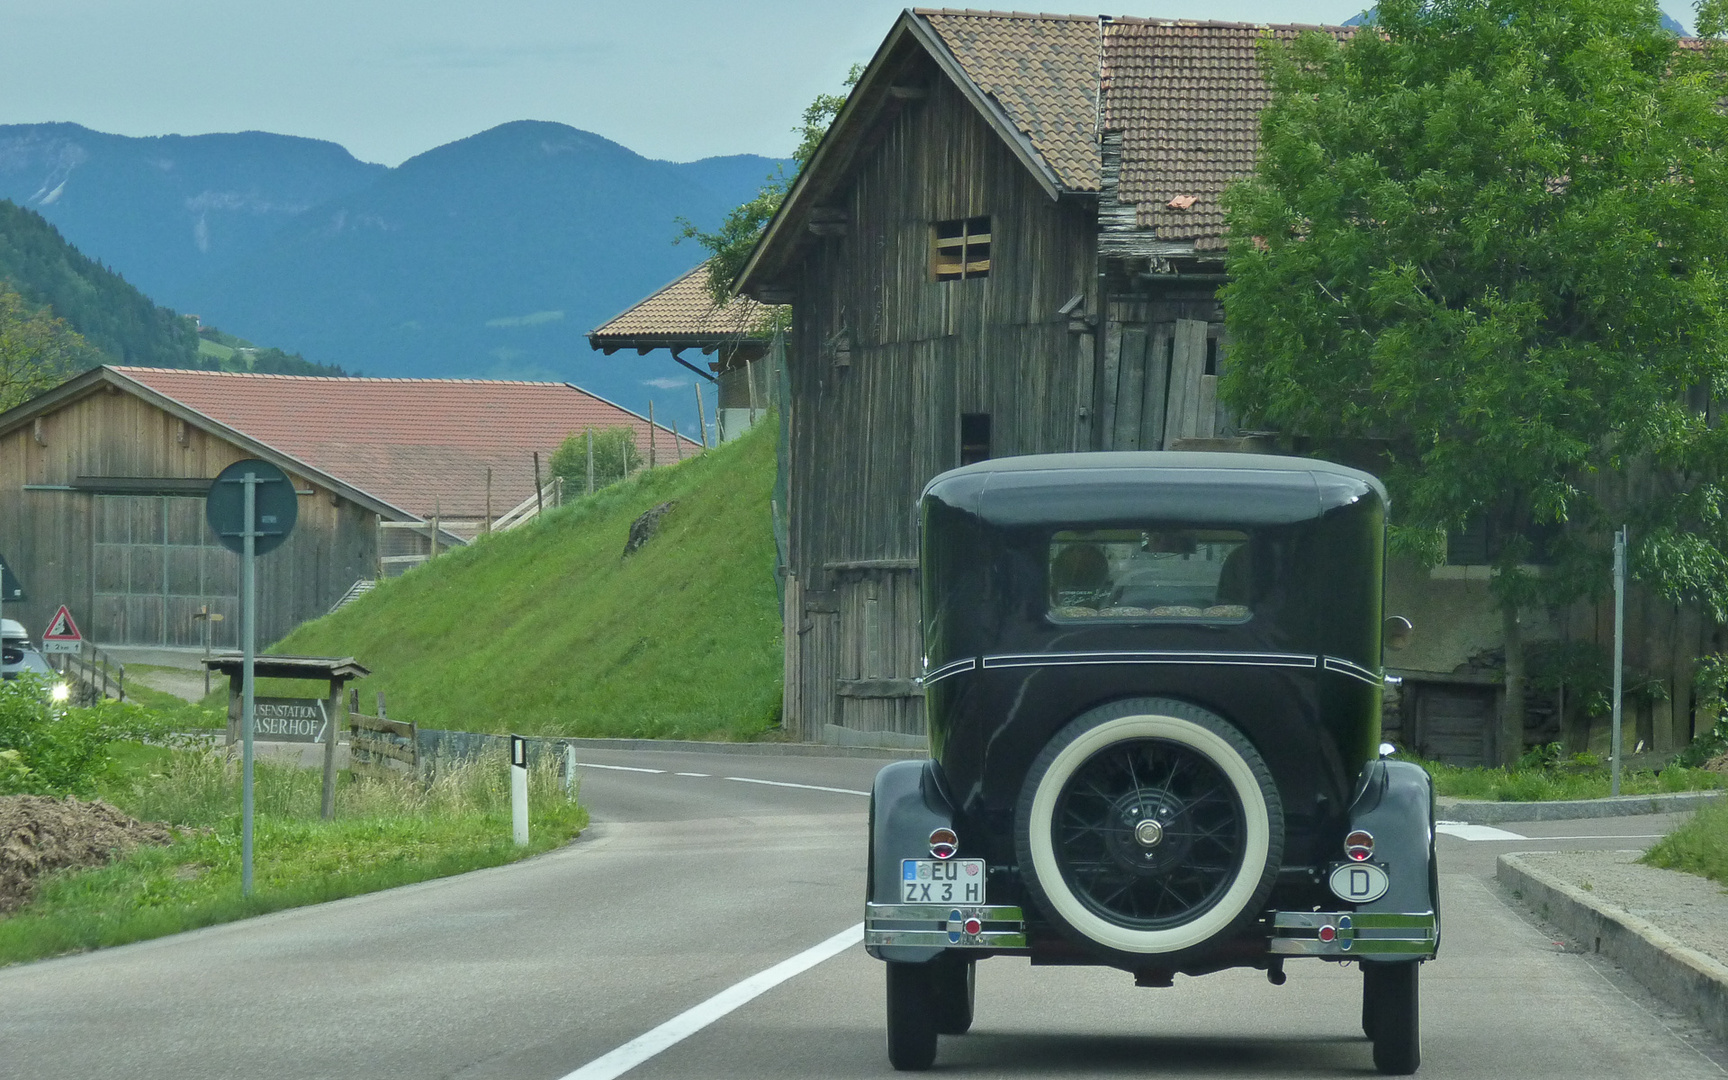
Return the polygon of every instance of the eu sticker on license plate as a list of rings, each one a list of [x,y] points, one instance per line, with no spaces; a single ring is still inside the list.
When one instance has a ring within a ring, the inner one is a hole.
[[[919,860],[907,859],[902,861],[902,903],[936,903],[983,904],[985,897],[985,861],[979,859]]]

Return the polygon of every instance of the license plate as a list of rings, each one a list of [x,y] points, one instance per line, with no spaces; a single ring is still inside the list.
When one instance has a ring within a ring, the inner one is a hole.
[[[907,859],[902,861],[902,903],[983,904],[985,897],[985,861],[979,859],[921,860]]]

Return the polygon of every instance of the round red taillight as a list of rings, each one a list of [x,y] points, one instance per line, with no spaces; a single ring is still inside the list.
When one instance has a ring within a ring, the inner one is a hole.
[[[982,928],[982,921],[976,917],[972,917],[965,920],[964,925],[965,933],[969,935],[976,935],[980,933]]]
[[[950,828],[939,828],[932,831],[929,836],[930,851],[933,857],[940,859],[947,859],[956,854],[958,847],[958,841],[957,834]]]
[[[1366,861],[1372,856],[1374,849],[1374,839],[1371,833],[1358,829],[1349,833],[1345,839],[1344,847],[1347,857],[1354,861]]]
[[[1335,928],[1329,925],[1324,925],[1319,928],[1318,933],[1319,940],[1323,942],[1331,942],[1335,940],[1337,936],[1337,932]]]

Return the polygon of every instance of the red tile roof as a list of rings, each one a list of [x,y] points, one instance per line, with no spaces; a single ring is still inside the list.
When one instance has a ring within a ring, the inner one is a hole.
[[[534,494],[532,453],[539,451],[544,480],[552,451],[568,436],[585,428],[632,427],[645,458],[650,444],[648,420],[568,384],[458,379],[412,379],[291,376],[116,366],[114,372],[375,497],[424,518],[437,510],[449,518],[482,518],[486,509],[486,468],[492,468],[492,512],[498,515]],[[662,427],[654,435],[662,463],[677,459],[671,432]],[[682,442],[685,457],[701,448],[686,437]]]

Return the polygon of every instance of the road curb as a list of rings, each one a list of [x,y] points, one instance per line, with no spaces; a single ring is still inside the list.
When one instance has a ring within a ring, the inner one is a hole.
[[[1566,882],[1528,865],[1519,855],[1499,855],[1495,877],[1543,919],[1550,921],[1585,947],[1612,960],[1664,1000],[1702,1024],[1718,1038],[1728,1042],[1728,967],[1703,953],[1682,944],[1651,923],[1603,901]]]
[[[1440,797],[1436,801],[1436,817],[1441,820],[1456,821],[1469,824],[1492,825],[1503,823],[1578,819],[1689,812],[1728,797],[1728,791],[1718,790],[1548,802],[1497,802]]]

